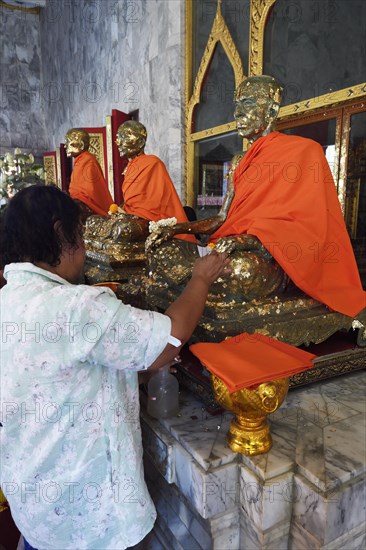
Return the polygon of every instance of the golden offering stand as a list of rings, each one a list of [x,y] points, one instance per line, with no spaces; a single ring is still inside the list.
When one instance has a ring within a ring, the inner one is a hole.
[[[231,422],[227,437],[228,446],[235,452],[253,456],[266,453],[272,448],[272,438],[266,417],[277,410],[286,398],[289,386],[289,378],[284,378],[259,384],[255,389],[246,388],[230,393],[225,383],[219,378],[212,374],[211,381],[215,397],[218,403],[224,408],[235,414],[234,418]]]

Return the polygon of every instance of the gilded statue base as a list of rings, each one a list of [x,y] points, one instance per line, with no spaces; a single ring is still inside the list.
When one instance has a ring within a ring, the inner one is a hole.
[[[255,388],[246,388],[230,393],[224,382],[215,375],[211,375],[211,381],[215,397],[217,401],[221,406],[235,414],[235,416],[231,423],[227,436],[227,441],[230,448],[235,452],[250,455],[255,455],[267,453],[271,449],[272,443],[269,427],[266,416],[276,411],[282,404],[287,394],[289,386],[289,378],[280,379],[260,384]]]
[[[129,245],[118,245],[118,250],[108,249],[100,250],[96,250],[87,245],[86,254],[85,273],[85,277],[87,284],[93,284],[105,281],[112,281],[122,283],[128,282],[134,277],[141,274],[146,266],[146,258],[143,244],[139,243],[133,243]]]
[[[314,344],[322,342],[338,331],[351,329],[353,320],[350,316],[329,310],[326,306],[309,297],[296,288],[292,288],[279,295],[270,296],[261,300],[253,300],[249,302],[225,304],[215,302],[215,296],[209,295],[204,312],[194,333],[193,341],[219,342],[228,337],[237,335],[245,332],[251,334],[255,332],[263,334],[295,346]],[[148,306],[165,310],[172,301],[177,297],[178,293],[150,277],[146,283],[146,298]],[[362,346],[366,344],[366,334],[360,329],[358,345]],[[366,308],[357,317],[361,324],[366,326]]]
[[[288,279],[267,251],[260,250],[261,244],[257,240],[252,244],[256,247],[254,252],[236,249],[230,255],[234,273],[228,278],[219,279],[211,285],[203,314],[194,333],[194,341],[219,342],[228,337],[244,333],[261,333],[295,346],[321,342],[340,330],[349,330],[354,322],[351,317],[331,310],[302,292]],[[147,305],[164,310],[180,295],[189,279],[194,261],[198,256],[197,246],[173,238],[173,241],[165,242],[148,254],[149,274],[145,283]],[[357,316],[361,325],[366,325],[366,309]],[[231,240],[229,236],[226,243],[230,249]]]
[[[86,259],[85,276],[87,284],[93,284],[105,281],[126,282],[135,276],[142,273],[146,266],[145,239],[148,233],[148,222],[131,216],[123,215],[113,215],[109,217],[103,216],[90,216],[85,223],[84,239],[86,248]]]

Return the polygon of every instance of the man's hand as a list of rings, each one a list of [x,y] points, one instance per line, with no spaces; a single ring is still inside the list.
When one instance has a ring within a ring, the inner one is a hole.
[[[210,286],[217,278],[230,274],[232,270],[226,253],[218,253],[214,251],[212,253],[196,260],[193,269],[192,276],[182,293],[168,308],[165,313],[171,320],[171,335],[180,340],[182,344],[188,341],[203,312]],[[179,350],[168,343],[167,346],[154,362],[151,368],[158,368],[172,360],[177,354]]]
[[[199,277],[203,279],[209,286],[220,277],[229,275],[232,271],[229,258],[227,253],[218,253],[214,251],[209,254],[195,261],[192,273],[192,279]]]

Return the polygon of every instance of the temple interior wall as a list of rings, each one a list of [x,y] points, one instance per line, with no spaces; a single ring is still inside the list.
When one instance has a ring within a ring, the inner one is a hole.
[[[41,107],[40,95],[41,89],[41,63],[40,22],[38,16],[15,10],[0,8],[1,64],[1,95],[0,126],[0,154],[7,152],[13,152],[14,147],[20,147],[22,151],[42,154],[48,145],[44,113]]]
[[[183,66],[184,4],[182,0],[139,0],[127,2],[121,0],[63,1],[49,2],[39,15],[2,8],[0,29],[5,44],[1,72],[6,76],[2,88],[2,102],[3,112],[0,118],[1,137],[0,146],[7,151],[17,147],[37,153],[54,150],[64,139],[66,131],[72,127],[105,127],[106,118],[114,108],[129,113],[138,109],[139,119],[149,129],[146,153],[158,155],[165,163],[179,192],[182,182],[183,103]]]

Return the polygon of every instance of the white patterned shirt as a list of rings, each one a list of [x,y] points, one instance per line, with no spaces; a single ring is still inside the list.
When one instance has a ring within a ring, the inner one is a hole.
[[[38,550],[119,550],[136,544],[152,529],[156,516],[155,509],[146,487],[143,473],[137,371],[148,368],[166,346],[172,324],[167,316],[126,306],[108,288],[73,285],[56,275],[26,262],[7,265],[4,274],[8,284],[1,291],[1,428],[0,480],[16,524],[28,542]]]

